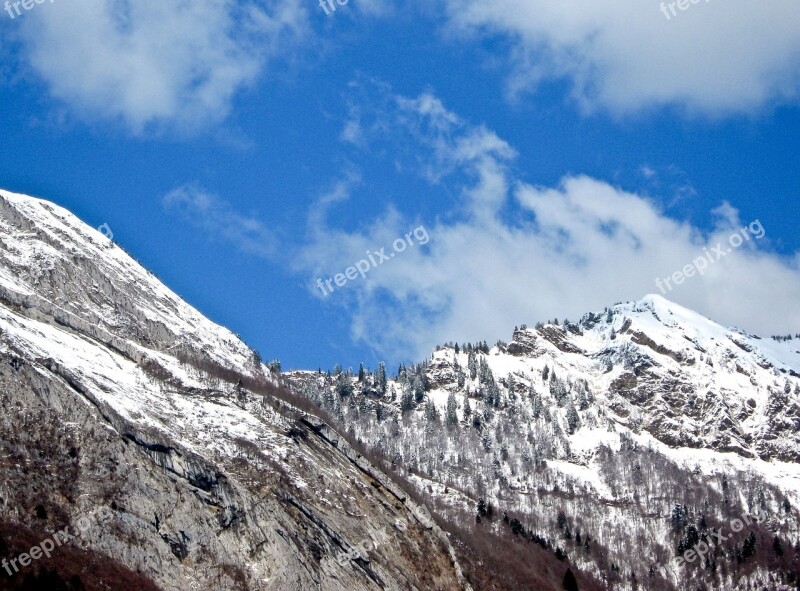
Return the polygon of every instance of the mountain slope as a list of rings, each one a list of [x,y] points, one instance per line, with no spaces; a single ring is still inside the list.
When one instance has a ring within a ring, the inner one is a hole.
[[[616,589],[681,589],[688,580],[717,589],[746,589],[750,583],[775,588],[795,588],[800,582],[800,532],[796,510],[800,498],[800,339],[768,340],[723,327],[659,296],[647,296],[643,301],[620,304],[577,321],[516,328],[510,343],[440,346],[425,363],[400,368],[394,380],[360,371],[360,377],[346,372],[331,375],[298,372],[289,376],[295,389],[338,418],[340,426],[388,459],[431,497],[438,515],[468,528],[475,536],[506,533],[542,546],[581,571]],[[754,514],[764,516],[693,564],[678,558],[730,522]],[[488,518],[485,508],[490,504],[506,519]]]
[[[0,519],[20,531],[26,527],[44,538],[65,526],[74,531],[80,517],[101,509],[111,512],[109,522],[81,534],[71,544],[147,578],[162,589],[467,589],[447,537],[420,507],[319,419],[298,409],[277,378],[244,343],[191,308],[110,241],[61,208],[45,201],[0,191],[0,402],[4,411],[0,416]],[[29,570],[9,576],[0,571],[0,588],[13,588]],[[47,569],[47,562],[29,568]]]

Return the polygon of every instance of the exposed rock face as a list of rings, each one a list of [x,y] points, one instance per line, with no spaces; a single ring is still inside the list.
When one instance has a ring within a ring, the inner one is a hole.
[[[348,445],[332,428],[284,401],[277,379],[244,343],[191,308],[121,250],[61,208],[36,199],[0,192],[0,409],[0,519],[48,536],[100,507],[110,511],[111,520],[84,533],[71,544],[111,560],[167,590],[213,589],[322,590],[385,589],[463,589],[465,585],[448,539],[432,521],[429,514]]]
[[[532,356],[537,347],[537,339],[535,335],[532,331],[529,331],[525,328],[515,330],[511,343],[510,342],[507,347],[507,352],[512,355],[519,356]]]
[[[568,332],[562,328],[558,326],[547,325],[537,330],[547,342],[553,345],[562,352],[569,353],[584,354],[583,350],[573,344],[570,340],[570,336]]]
[[[86,561],[103,576],[80,579],[86,589],[147,587],[147,581],[161,589],[326,589],[468,589],[454,549],[429,512],[365,458],[340,433],[353,433],[405,472],[439,517],[450,518],[481,539],[506,531],[524,557],[547,553],[538,586],[560,580],[568,564],[581,581],[581,589],[684,589],[687,581],[712,589],[788,588],[797,583],[800,553],[800,343],[776,342],[727,329],[656,296],[584,316],[580,322],[517,329],[508,346],[437,350],[430,359],[390,381],[299,372],[285,378],[295,391],[337,416],[336,426],[321,421],[237,336],[205,319],[105,238],[62,209],[43,201],[0,192],[0,555],[8,557],[101,509],[110,517],[82,532],[56,555],[8,578],[0,570],[0,589],[23,584],[26,576],[55,585],[72,581],[76,562]],[[710,552],[707,562],[678,565],[675,555],[754,510],[768,516]],[[481,497],[495,507],[495,519],[478,509]]]

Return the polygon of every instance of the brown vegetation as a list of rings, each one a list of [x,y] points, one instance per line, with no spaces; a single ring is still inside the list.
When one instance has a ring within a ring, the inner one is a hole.
[[[158,587],[143,576],[132,571],[111,559],[94,552],[77,548],[67,545],[63,545],[54,550],[49,559],[43,557],[14,573],[14,569],[9,566],[13,574],[10,577],[5,569],[0,569],[0,591],[131,591],[158,591]],[[9,560],[29,551],[46,539],[51,538],[52,534],[41,531],[37,532],[25,526],[7,521],[0,521],[0,557]]]

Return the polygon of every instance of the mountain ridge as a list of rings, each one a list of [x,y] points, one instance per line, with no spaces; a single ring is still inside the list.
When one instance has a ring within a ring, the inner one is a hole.
[[[426,493],[439,514],[458,522],[482,518],[481,502],[502,508],[505,525],[474,525],[473,532],[501,533],[514,521],[513,534],[545,542],[560,557],[614,589],[634,589],[646,579],[648,589],[680,589],[687,576],[699,575],[710,588],[737,589],[758,583],[785,589],[799,581],[800,540],[795,509],[800,501],[800,343],[794,340],[767,340],[717,323],[653,293],[638,301],[622,303],[583,316],[579,321],[516,327],[509,343],[439,346],[425,362],[400,367],[394,380],[370,372],[290,373],[295,388],[336,418],[341,428],[392,460],[392,465]],[[742,537],[730,548],[719,548],[699,572],[677,561],[696,536],[705,539],[731,515],[747,515],[760,510],[769,515],[768,525],[752,525],[758,559]],[[568,552],[577,529],[594,539],[595,550]],[[780,567],[773,563],[772,546],[792,549],[792,557]],[[636,545],[618,535],[618,531],[635,531]],[[587,516],[587,512],[608,513],[608,520]]]
[[[62,208],[42,200],[0,191],[0,405],[0,457],[5,478],[0,485],[0,518],[6,531],[35,531],[43,538],[78,521],[90,508],[105,507],[113,518],[73,543],[121,572],[139,573],[162,589],[456,589],[469,589],[448,537],[420,506],[334,430],[301,408],[308,405],[282,387],[279,375],[233,333],[203,317],[113,243]],[[75,583],[67,571],[47,571],[65,564],[50,562],[10,576],[0,570],[0,588],[16,588],[53,575],[65,585]],[[78,583],[95,584],[77,573]],[[381,533],[381,544],[369,544]]]
[[[525,583],[553,589],[571,572],[583,589],[681,589],[689,578],[714,589],[795,588],[800,582],[800,439],[800,348],[793,339],[769,340],[727,328],[655,294],[584,315],[579,321],[516,327],[509,343],[442,346],[421,364],[401,365],[395,377],[385,371],[279,372],[228,330],[203,317],[113,243],[62,208],[42,200],[0,191],[0,404],[0,457],[7,478],[0,486],[0,521],[44,533],[72,523],[91,506],[107,506],[115,515],[109,528],[91,532],[81,546],[168,589],[199,588],[240,589],[423,589],[516,588]],[[756,512],[766,516],[724,547],[715,547],[700,566],[677,560],[729,520]]]

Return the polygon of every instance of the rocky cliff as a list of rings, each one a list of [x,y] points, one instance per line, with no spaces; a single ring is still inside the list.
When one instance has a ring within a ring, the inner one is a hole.
[[[0,572],[0,588],[21,588],[25,581],[49,581],[53,588],[128,588],[135,576],[163,590],[216,589],[246,590],[467,589],[448,539],[428,514],[329,426],[298,407],[261,358],[232,333],[208,320],[174,294],[116,245],[60,207],[37,199],[0,191],[0,508],[5,556],[10,559],[26,545],[21,540],[45,539],[58,530],[78,531],[81,518],[102,508],[109,518],[82,531],[52,555],[16,572]]]

